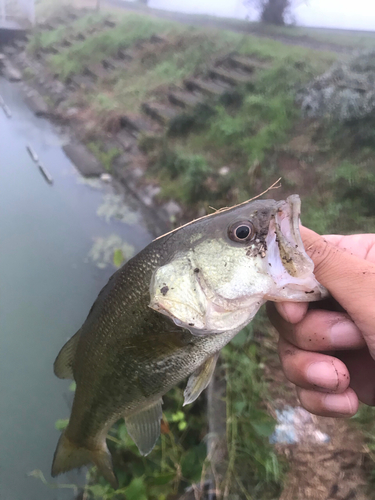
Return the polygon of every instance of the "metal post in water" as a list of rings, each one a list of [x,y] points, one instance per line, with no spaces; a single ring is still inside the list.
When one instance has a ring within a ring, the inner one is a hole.
[[[40,171],[44,177],[47,182],[51,185],[53,184],[53,179],[51,175],[48,171],[43,165],[39,163],[38,166]]]
[[[30,156],[35,163],[39,162],[38,161],[38,157],[36,153],[30,145],[27,145],[26,148]]]

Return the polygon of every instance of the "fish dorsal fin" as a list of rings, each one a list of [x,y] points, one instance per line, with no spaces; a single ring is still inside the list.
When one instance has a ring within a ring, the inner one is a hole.
[[[160,434],[160,428],[162,416],[162,399],[160,398],[157,402],[135,414],[125,418],[125,422],[128,433],[135,443],[143,456],[148,455],[153,449]]]
[[[196,371],[191,374],[188,380],[186,388],[184,392],[184,406],[193,402],[198,398],[201,393],[209,384],[215,369],[219,353],[216,353],[205,361]]]
[[[59,353],[54,363],[54,372],[57,377],[63,379],[74,379],[73,372],[73,363],[75,356],[79,339],[80,337],[81,330],[77,330],[79,331],[72,337],[69,340],[62,348]]]

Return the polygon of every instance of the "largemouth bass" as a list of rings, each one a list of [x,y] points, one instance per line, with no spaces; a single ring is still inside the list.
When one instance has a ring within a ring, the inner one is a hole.
[[[93,462],[113,487],[118,486],[106,442],[107,431],[119,419],[123,417],[129,433],[143,455],[150,453],[159,437],[162,414],[162,396],[180,381],[189,376],[185,393],[185,404],[192,403],[209,384],[220,351],[242,328],[248,324],[265,301],[314,301],[322,298],[327,291],[315,280],[313,263],[305,253],[299,230],[300,200],[296,194],[284,201],[264,200],[250,201],[196,220],[155,240],[114,274],[100,293],[82,327],[63,347],[54,364],[55,374],[61,378],[70,378],[76,380],[76,390],[69,424],[60,438],[54,457],[52,468],[52,476]]]

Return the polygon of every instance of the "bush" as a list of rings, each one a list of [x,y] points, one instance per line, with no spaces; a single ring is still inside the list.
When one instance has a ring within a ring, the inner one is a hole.
[[[307,117],[326,117],[344,122],[357,122],[371,116],[375,110],[375,51],[371,50],[360,54],[351,59],[348,63],[337,63],[328,71],[308,85],[299,95],[300,104],[304,113]]]

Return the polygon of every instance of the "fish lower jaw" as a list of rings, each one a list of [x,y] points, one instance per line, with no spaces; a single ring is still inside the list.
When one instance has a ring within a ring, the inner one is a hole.
[[[237,333],[251,321],[261,306],[265,302],[261,296],[253,297],[251,301],[247,299],[241,302],[239,300],[233,301],[227,301],[228,307],[223,306],[223,304],[218,304],[212,301],[208,302],[206,313],[203,319],[201,326],[185,324],[182,326],[196,336],[217,335],[229,332]]]
[[[290,282],[285,284],[285,286],[278,287],[273,291],[265,295],[265,299],[274,302],[283,302],[287,301],[298,302],[312,302],[321,300],[329,296],[329,294],[327,290],[315,280],[316,279],[312,277],[304,281],[302,280],[297,283]]]

